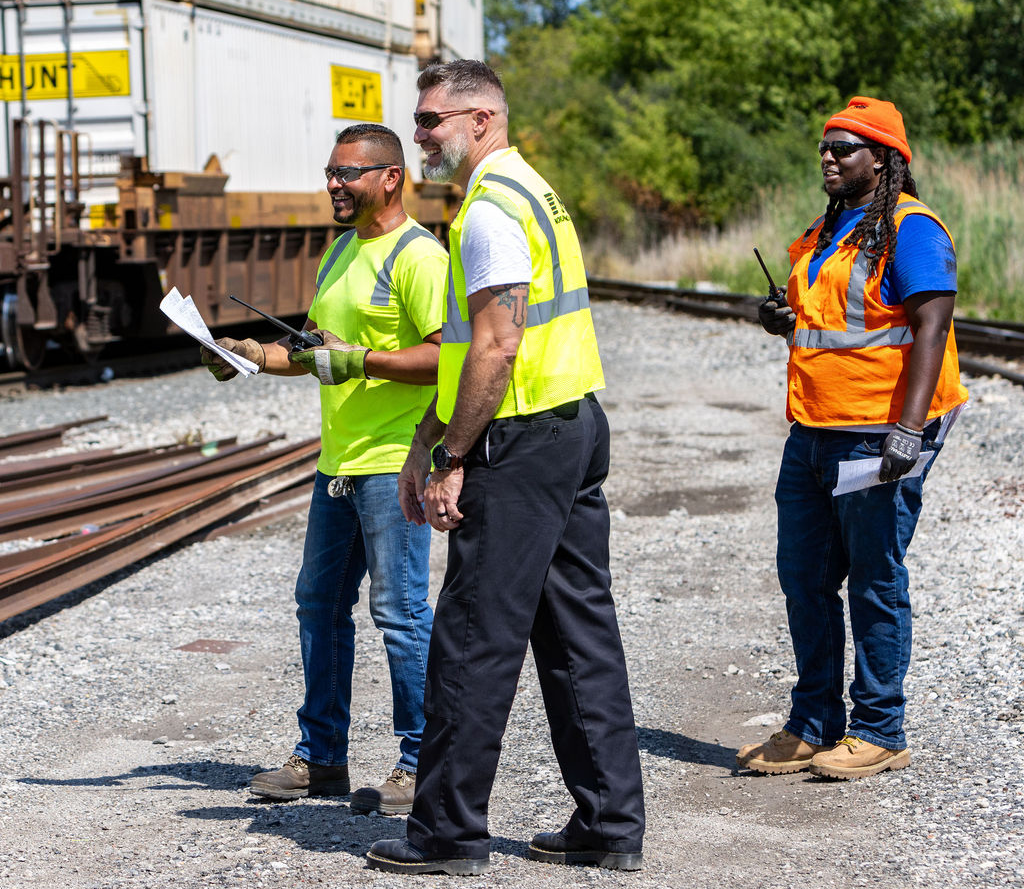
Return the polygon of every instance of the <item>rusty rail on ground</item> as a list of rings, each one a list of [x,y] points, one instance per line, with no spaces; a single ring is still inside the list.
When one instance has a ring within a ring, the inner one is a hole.
[[[254,527],[305,507],[319,449],[318,438],[271,448],[282,436],[272,436],[239,446],[233,438],[199,445],[175,445],[122,453],[101,451],[0,462],[0,540],[29,539],[47,541],[0,556],[0,622],[133,564],[179,542],[206,539]],[[92,419],[0,439],[0,455],[37,453],[58,443],[60,433],[74,426],[104,418]]]

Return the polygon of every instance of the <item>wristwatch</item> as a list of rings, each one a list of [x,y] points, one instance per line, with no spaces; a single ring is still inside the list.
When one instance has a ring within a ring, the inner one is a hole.
[[[463,457],[456,455],[449,450],[443,440],[433,448],[431,455],[435,470],[444,471],[462,468],[463,464]]]

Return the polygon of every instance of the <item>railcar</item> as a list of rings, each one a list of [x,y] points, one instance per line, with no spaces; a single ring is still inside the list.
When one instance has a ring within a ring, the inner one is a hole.
[[[429,61],[483,56],[482,0],[123,0],[1,0],[0,5],[0,98],[3,102],[4,134],[0,147],[0,345],[9,366],[37,367],[48,348],[58,345],[84,360],[94,359],[113,341],[162,336],[169,328],[157,305],[171,284],[191,296],[213,327],[251,319],[246,310],[225,298],[231,293],[272,314],[287,317],[303,313],[310,299],[317,260],[337,231],[321,173],[337,132],[352,123],[380,121],[402,137],[408,164],[406,204],[417,218],[441,234],[459,199],[449,188],[422,181],[411,121],[417,73]]]

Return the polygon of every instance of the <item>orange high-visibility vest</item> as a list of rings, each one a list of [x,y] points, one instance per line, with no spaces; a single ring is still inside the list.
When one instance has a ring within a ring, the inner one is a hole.
[[[914,339],[903,305],[886,305],[881,298],[881,280],[887,258],[880,259],[875,276],[867,277],[869,258],[861,249],[846,245],[849,234],[840,241],[835,252],[823,262],[813,285],[808,285],[808,270],[823,218],[788,248],[792,265],[786,297],[796,316],[796,326],[787,338],[790,346],[787,379],[787,419],[816,427],[892,424],[900,420],[907,384],[908,358]],[[960,383],[957,349],[951,324],[937,386],[927,414],[930,421],[967,400],[967,390]],[[897,230],[906,216],[912,213],[927,215],[948,230],[926,205],[903,193],[894,214]]]

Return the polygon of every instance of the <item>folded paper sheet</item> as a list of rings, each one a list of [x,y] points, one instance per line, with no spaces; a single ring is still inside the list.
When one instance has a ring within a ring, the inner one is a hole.
[[[161,311],[181,329],[203,345],[223,358],[241,374],[246,377],[258,371],[258,365],[217,345],[190,295],[183,298],[175,286],[165,295],[160,305]]]
[[[831,494],[835,496],[881,484],[878,477],[881,465],[881,458],[869,458],[860,460],[839,462],[839,467],[837,484]],[[919,456],[913,468],[903,478],[919,477],[937,452],[933,451],[926,451]]]

